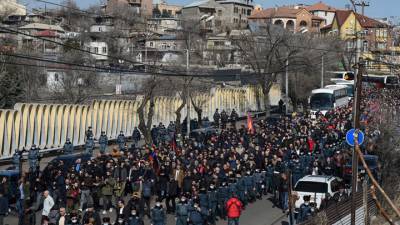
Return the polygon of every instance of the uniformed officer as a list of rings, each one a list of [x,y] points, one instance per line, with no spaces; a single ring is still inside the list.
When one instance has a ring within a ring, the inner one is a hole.
[[[182,196],[179,203],[176,206],[176,225],[187,225],[187,223],[189,212],[189,205],[185,196]]]
[[[292,161],[291,165],[292,175],[292,184],[295,185],[299,179],[303,177],[303,170],[301,166],[301,164],[298,157],[296,155]]]
[[[234,177],[232,177],[229,179],[228,192],[228,199],[232,197],[234,193],[237,193],[238,192],[236,180]]]
[[[131,216],[130,214],[127,225],[144,225],[143,219],[141,218],[140,217],[137,213],[135,209],[134,208],[131,212]]]
[[[72,142],[71,144],[70,138],[67,138],[65,143],[63,147],[64,154],[69,155],[71,155],[73,152],[73,147],[74,149]]]
[[[255,194],[256,198],[261,199],[262,199],[262,195],[263,187],[265,187],[263,182],[264,180],[263,175],[259,169],[256,169],[254,175],[253,174],[255,186]]]
[[[120,133],[117,138],[117,143],[119,147],[120,151],[125,151],[125,144],[126,142],[125,137],[123,131],[120,131]]]
[[[255,199],[255,181],[253,175],[252,175],[250,170],[249,169],[246,173],[245,177],[243,178],[245,190],[245,205],[249,202],[253,202]]]
[[[28,155],[29,165],[29,170],[32,172],[36,172],[36,170],[39,164],[38,162],[39,158],[39,151],[36,146],[34,143],[29,151]]]
[[[154,225],[166,225],[166,216],[165,211],[162,206],[160,201],[158,199],[155,206],[151,210],[151,224]]]
[[[17,149],[15,149],[15,151],[13,155],[13,159],[12,161],[15,168],[17,170],[21,171],[21,164],[22,152],[21,152]]]
[[[100,149],[100,153],[103,154],[105,153],[108,143],[108,138],[104,131],[103,132],[102,130],[101,135],[99,139]]]
[[[199,197],[199,204],[202,214],[207,217],[209,214],[209,201],[207,191],[203,186],[200,190]]]
[[[223,181],[221,185],[218,189],[217,195],[218,197],[218,208],[219,216],[220,218],[225,220],[226,218],[226,212],[225,208],[226,202],[229,196],[229,190],[228,185],[226,181]]]
[[[194,203],[194,208],[189,214],[189,222],[194,225],[204,225],[205,220],[204,218],[204,214],[203,216],[202,211],[198,203]]]
[[[93,149],[95,144],[92,136],[91,136],[86,140],[85,147],[85,154],[87,154],[92,155],[93,153]]]
[[[214,225],[215,225],[216,221],[216,217],[218,201],[218,196],[217,191],[214,184],[210,184],[210,187],[208,193],[208,197],[209,205],[208,203],[209,213],[209,224]]]
[[[220,115],[218,111],[218,110],[217,108],[213,116],[214,123],[216,127],[219,127]]]
[[[305,221],[311,216],[312,210],[311,206],[310,205],[310,197],[312,196],[305,196],[303,197],[304,203],[300,205],[299,214],[297,219],[297,223],[301,223]]]
[[[93,137],[93,133],[92,128],[93,127],[89,126],[87,131],[86,132],[86,140],[90,138],[91,137]]]
[[[274,168],[272,164],[273,163],[268,163],[266,170],[265,177],[265,193],[266,195],[268,191],[272,191],[273,190],[272,185],[272,179],[274,175]]]

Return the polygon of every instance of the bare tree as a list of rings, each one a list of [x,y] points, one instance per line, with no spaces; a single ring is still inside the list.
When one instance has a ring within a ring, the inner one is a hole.
[[[90,69],[84,70],[80,70],[77,67],[76,70],[70,70],[67,66],[64,71],[60,73],[58,77],[53,85],[50,89],[51,94],[58,102],[63,103],[79,104],[84,102],[90,97],[98,92],[98,78],[95,71]],[[64,53],[63,58],[65,62],[79,64],[94,65],[94,59],[88,55],[84,55],[79,52],[75,51],[71,51]]]

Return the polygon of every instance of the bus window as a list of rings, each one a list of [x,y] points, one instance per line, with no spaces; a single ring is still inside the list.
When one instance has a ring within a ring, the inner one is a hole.
[[[333,108],[333,98],[332,94],[324,93],[316,93],[318,94],[313,94],[310,99],[310,105],[312,109],[317,110],[327,110]]]
[[[399,80],[398,77],[392,76],[387,76],[386,80],[386,84],[394,85],[398,85],[399,84]]]

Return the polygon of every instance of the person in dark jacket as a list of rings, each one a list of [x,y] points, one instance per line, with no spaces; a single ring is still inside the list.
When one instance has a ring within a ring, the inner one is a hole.
[[[162,206],[160,201],[157,201],[155,207],[154,206],[151,210],[151,224],[154,225],[166,225],[166,215],[164,210]]]
[[[118,205],[116,212],[116,221],[118,221],[121,217],[124,221],[128,221],[130,214],[129,216],[130,212],[128,211],[130,211],[128,207],[126,207],[124,202],[121,198],[121,200],[119,200],[117,205]]]
[[[144,225],[143,219],[138,215],[136,210],[134,209],[130,211],[132,212],[131,213],[128,219],[127,224],[128,225]]]
[[[176,180],[171,176],[169,181],[167,184],[167,196],[166,201],[167,213],[173,213],[175,212],[176,204],[175,200],[178,194],[178,184]]]
[[[71,155],[73,152],[74,147],[70,140],[70,138],[67,138],[65,143],[63,147],[64,154],[69,155]]]
[[[126,149],[125,150],[126,139],[124,135],[123,131],[120,131],[120,133],[117,138],[117,143],[119,147],[120,152],[121,151],[125,151]]]
[[[132,134],[132,137],[134,145],[137,146],[139,142],[141,139],[141,134],[137,127],[135,127]]]
[[[4,219],[8,214],[9,207],[9,203],[7,198],[5,196],[4,198],[3,192],[0,192],[0,225],[3,225]]]
[[[82,224],[87,224],[91,221],[94,221],[93,225],[101,225],[101,220],[100,216],[94,209],[92,204],[88,204],[87,211],[84,213],[82,221]]]
[[[197,204],[199,203],[194,203],[194,209],[190,211],[189,216],[189,222],[194,225],[203,225],[205,222],[205,218],[199,205]]]

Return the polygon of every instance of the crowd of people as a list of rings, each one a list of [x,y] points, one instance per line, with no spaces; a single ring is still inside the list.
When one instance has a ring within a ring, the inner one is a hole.
[[[173,121],[166,129],[162,124],[152,130],[153,144],[140,146],[141,133],[136,127],[132,135],[132,146],[127,147],[127,139],[122,132],[117,139],[118,149],[111,152],[107,152],[108,140],[104,133],[98,138],[100,153],[86,161],[79,158],[72,166],[65,166],[62,161],[48,165],[44,170],[38,169],[38,152],[35,146],[29,152],[30,172],[22,175],[18,182],[16,207],[18,212],[19,225],[35,224],[37,210],[42,210],[42,224],[71,225],[99,225],[103,224],[142,225],[146,217],[155,225],[166,225],[167,213],[175,216],[177,225],[192,224],[196,225],[215,224],[217,220],[228,220],[228,224],[239,225],[240,212],[255,201],[264,199],[268,194],[276,207],[280,207],[284,212],[288,212],[290,183],[294,184],[304,175],[323,175],[343,177],[345,164],[351,157],[351,153],[344,143],[346,131],[352,128],[352,110],[350,106],[333,109],[324,115],[320,114],[316,119],[312,119],[306,114],[294,114],[290,116],[282,116],[278,119],[254,121],[253,129],[247,129],[244,125],[234,126],[238,116],[234,110],[230,115],[216,111],[214,115],[218,132],[208,133],[201,138],[188,138],[178,141]],[[305,221],[312,213],[307,196],[298,212],[297,222]],[[86,133],[87,139],[85,153],[92,155],[95,145],[93,133],[90,128]],[[3,180],[0,192],[0,200],[9,196],[7,182]],[[331,196],[324,201],[328,204],[344,200],[342,191],[340,196]],[[65,154],[73,154],[74,148],[68,139],[64,147]],[[367,110],[363,113],[362,122],[366,123],[370,118]],[[19,168],[19,160],[17,151],[14,162]],[[369,107],[369,102],[363,102],[363,108]],[[290,170],[292,181],[287,179]],[[367,133],[367,137],[372,137],[374,133]],[[109,216],[115,209],[115,216]]]

